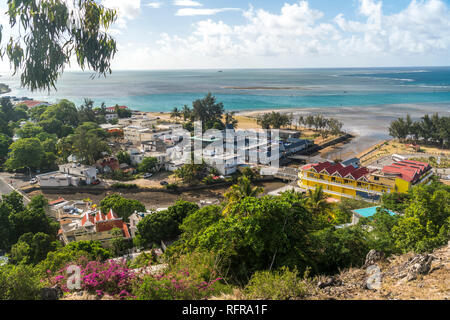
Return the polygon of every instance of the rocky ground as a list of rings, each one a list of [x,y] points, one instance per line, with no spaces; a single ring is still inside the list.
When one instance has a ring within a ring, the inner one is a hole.
[[[309,289],[306,299],[311,300],[450,300],[450,243],[446,246],[441,248],[430,254],[415,254],[411,253],[387,258],[381,253],[373,250],[367,255],[365,265],[361,268],[350,268],[333,277],[320,276],[311,280],[307,280]],[[114,298],[107,296],[100,297],[84,292],[79,292],[64,297],[63,300],[113,300]],[[239,289],[235,289],[233,293],[212,298],[212,300],[245,300],[245,294]],[[59,294],[55,288],[48,288],[43,291],[43,299],[49,300],[56,299]],[[158,268],[155,272],[162,272]]]
[[[436,250],[431,254],[416,254],[410,253],[385,259],[382,254],[373,251],[369,253],[364,268],[353,268],[344,271],[334,277],[321,277],[317,283],[318,289],[316,293],[312,295],[310,299],[358,300],[450,300],[450,243],[446,246]]]

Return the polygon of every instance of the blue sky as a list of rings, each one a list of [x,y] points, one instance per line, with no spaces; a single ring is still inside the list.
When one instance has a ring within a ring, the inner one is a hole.
[[[114,70],[171,69],[280,68],[333,67],[419,66],[450,65],[450,0],[283,0],[97,0],[104,5],[118,10],[119,18],[110,31],[118,41],[119,51],[113,63]],[[4,21],[0,15],[0,22]]]

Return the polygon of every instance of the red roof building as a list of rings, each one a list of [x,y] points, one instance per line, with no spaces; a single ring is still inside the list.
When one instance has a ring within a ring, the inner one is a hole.
[[[106,110],[108,113],[114,113],[116,112],[116,108],[115,106],[113,107],[107,107]],[[125,110],[129,108],[126,106],[118,106],[119,109],[122,109]]]
[[[95,213],[90,212],[86,212],[82,218],[81,223],[82,227],[90,227],[94,226],[96,232],[106,232],[110,231],[115,228],[121,229],[125,238],[129,238],[130,234],[126,223],[120,218],[111,210],[106,215],[99,211]]]
[[[342,164],[338,163],[337,164],[326,161],[308,166],[305,166],[301,169],[306,170],[312,168],[318,173],[324,173],[328,175],[332,175],[336,174],[343,178],[346,177],[351,178],[355,180],[358,180],[363,177],[369,174],[369,170],[363,167],[359,168],[355,168],[355,167],[351,165],[347,166],[343,166]]]
[[[404,180],[412,183],[416,183],[422,175],[432,169],[429,164],[417,161],[407,160],[396,162],[391,165],[385,166],[382,170],[383,174],[395,175]]]
[[[30,109],[36,107],[36,106],[45,105],[50,105],[46,102],[33,100],[26,100],[18,103],[18,105],[24,104],[25,105]]]

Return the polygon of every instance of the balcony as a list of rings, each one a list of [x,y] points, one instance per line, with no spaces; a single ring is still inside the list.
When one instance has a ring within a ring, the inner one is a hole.
[[[345,184],[342,184],[334,182],[307,177],[302,177],[299,179],[304,180],[306,180],[314,182],[316,182],[324,184],[331,185],[344,188],[350,189],[362,192],[366,192],[373,193],[378,195],[382,195],[385,193],[378,191],[377,191],[370,189],[360,188]],[[386,192],[389,192],[389,188],[388,191]]]

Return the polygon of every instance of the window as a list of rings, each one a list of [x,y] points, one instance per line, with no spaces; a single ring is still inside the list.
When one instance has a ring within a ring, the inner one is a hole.
[[[374,180],[377,181],[379,181],[379,177],[378,176],[374,176]]]

